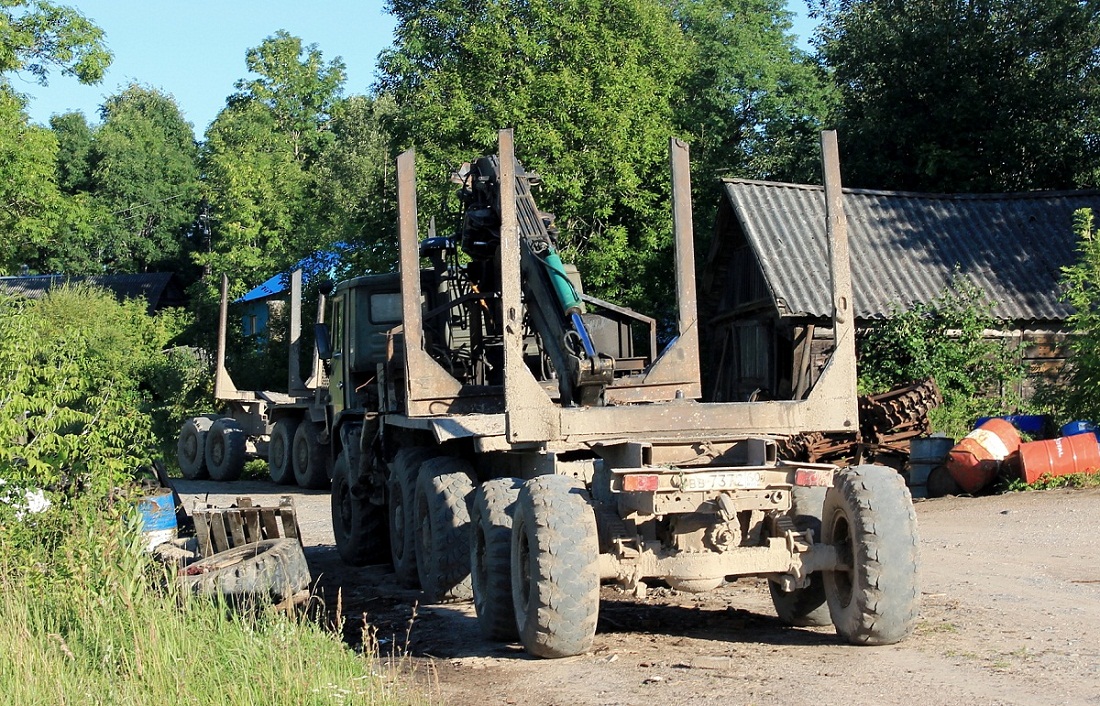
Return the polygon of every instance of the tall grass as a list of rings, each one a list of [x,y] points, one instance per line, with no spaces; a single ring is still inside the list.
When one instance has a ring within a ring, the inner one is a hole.
[[[332,633],[303,617],[266,610],[243,612],[177,591],[170,572],[145,555],[134,512],[107,512],[88,506],[74,511],[58,509],[23,522],[0,516],[0,703],[23,706],[69,704],[163,705],[168,704],[235,705],[409,703],[409,694],[399,692],[388,670],[370,654],[354,654]]]

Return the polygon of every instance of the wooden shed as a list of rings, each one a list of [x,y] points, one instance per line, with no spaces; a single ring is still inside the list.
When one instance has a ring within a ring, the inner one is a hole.
[[[1075,260],[1076,239],[1072,227],[1073,211],[1087,207],[1100,212],[1100,191],[1048,192],[973,195],[908,193],[845,189],[845,207],[849,228],[855,310],[858,327],[939,297],[957,276],[974,286],[992,302],[998,329],[988,335],[1012,337],[1032,375],[1042,375],[1060,367],[1068,305],[1060,299],[1058,283],[1062,268]],[[724,181],[724,193],[699,287],[699,312],[705,346],[714,353],[704,364],[704,395],[714,401],[746,400],[755,394],[797,400],[811,388],[831,344],[831,307],[823,188],[818,186],[732,179]]]

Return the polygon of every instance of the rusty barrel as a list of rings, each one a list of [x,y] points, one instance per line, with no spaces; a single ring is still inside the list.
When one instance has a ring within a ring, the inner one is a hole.
[[[1086,473],[1094,473],[1100,470],[1100,446],[1095,435],[1090,433],[1085,433],[1048,440],[1025,443],[1020,446],[1021,466],[1021,476],[1026,483],[1033,483],[1044,475],[1057,476]]]
[[[963,493],[974,493],[988,485],[995,479],[1001,462],[1020,448],[1020,439],[1018,431],[1011,423],[999,418],[994,418],[986,421],[963,439],[949,452],[945,465],[950,475],[956,482]]]

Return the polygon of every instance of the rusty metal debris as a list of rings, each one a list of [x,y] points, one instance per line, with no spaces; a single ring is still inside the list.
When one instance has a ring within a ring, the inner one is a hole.
[[[845,466],[874,461],[897,467],[908,457],[910,440],[932,432],[928,412],[942,404],[942,396],[934,380],[927,380],[895,388],[887,392],[874,395],[861,396],[858,401],[859,433],[832,433],[810,432],[793,435],[780,443],[780,455],[795,461],[830,462]]]

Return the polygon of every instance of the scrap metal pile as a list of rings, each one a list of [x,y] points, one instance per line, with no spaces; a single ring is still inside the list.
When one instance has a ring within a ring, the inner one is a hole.
[[[780,451],[783,458],[799,461],[835,463],[842,466],[861,464],[872,461],[898,467],[908,459],[910,440],[932,432],[928,413],[942,403],[942,396],[933,379],[898,387],[884,393],[859,397],[859,432],[826,433],[812,432],[794,435],[781,442]]]

